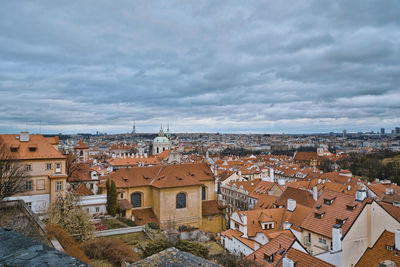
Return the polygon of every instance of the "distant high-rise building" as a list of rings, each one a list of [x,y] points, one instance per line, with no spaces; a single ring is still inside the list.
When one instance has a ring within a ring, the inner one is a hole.
[[[343,130],[343,138],[346,138],[346,130]]]
[[[395,134],[398,134],[396,135],[400,134],[400,127],[395,127]]]
[[[385,128],[381,128],[380,132],[383,136],[385,133]]]

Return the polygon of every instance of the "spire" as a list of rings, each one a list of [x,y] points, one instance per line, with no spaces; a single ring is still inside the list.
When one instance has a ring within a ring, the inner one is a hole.
[[[132,134],[136,134],[135,120],[134,119],[133,128]]]
[[[169,128],[169,122],[167,125],[166,137],[168,138],[172,137],[171,136]]]
[[[164,136],[164,132],[162,126],[162,122],[161,125],[159,132],[159,136]]]

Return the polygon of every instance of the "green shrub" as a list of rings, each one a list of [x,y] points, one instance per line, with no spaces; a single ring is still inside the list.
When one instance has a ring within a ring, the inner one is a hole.
[[[208,257],[209,252],[207,248],[203,245],[199,243],[191,241],[189,241],[179,240],[175,245],[176,248],[182,251],[188,252],[194,255],[207,259]]]
[[[160,225],[158,223],[154,222],[149,222],[147,225],[152,229],[156,230],[160,229]]]
[[[131,227],[137,226],[135,222],[129,219],[123,217],[119,217],[118,220],[126,224]]]
[[[170,242],[166,240],[162,239],[157,239],[159,240],[154,240],[148,243],[143,252],[143,257],[145,258],[162,251],[173,246],[174,245]]]
[[[178,227],[178,231],[181,232],[191,231],[197,229],[198,229],[198,228],[188,225],[181,225]]]

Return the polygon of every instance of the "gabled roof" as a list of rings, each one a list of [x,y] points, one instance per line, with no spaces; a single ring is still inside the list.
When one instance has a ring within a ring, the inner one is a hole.
[[[370,266],[378,266],[379,263],[385,260],[390,260],[394,262],[398,267],[400,264],[400,257],[398,256],[398,252],[394,249],[395,241],[395,234],[391,232],[385,230],[377,240],[372,248],[367,248],[367,249],[362,256],[355,266],[357,267]],[[391,247],[393,250],[389,250],[387,246]]]
[[[287,187],[280,197],[276,200],[274,204],[278,206],[285,206],[285,208],[287,204],[287,200],[290,199],[296,200],[296,203],[309,207],[313,206],[315,202],[311,193],[305,190],[293,188],[294,187]]]
[[[74,149],[86,149],[90,148],[82,141],[84,140],[80,140],[76,146],[75,145]]]
[[[75,193],[79,196],[85,196],[94,195],[94,194],[91,190],[87,188],[85,184],[80,184],[76,190],[75,189]]]
[[[110,175],[110,178],[115,181],[117,188],[126,188],[140,186],[150,186],[158,188],[167,188],[185,186],[201,185],[205,181],[211,181],[215,179],[208,165],[204,163],[196,163],[194,164],[184,164],[160,166],[144,167],[126,168],[120,169]]]
[[[49,138],[39,135],[33,134],[29,135],[29,141],[25,142],[20,142],[20,135],[13,134],[11,135],[5,134],[0,136],[0,140],[2,140],[8,149],[9,154],[11,158],[16,159],[24,160],[29,159],[62,159],[67,158],[59,151],[53,147],[54,142],[56,141],[55,138]],[[17,152],[11,152],[11,147],[17,148]],[[33,148],[35,149],[30,149],[30,147]]]
[[[335,265],[333,265],[327,262],[321,260],[309,254],[303,252],[292,247],[291,247],[286,254],[285,257],[292,260],[295,264],[294,266],[299,267],[335,267]],[[282,259],[281,262],[276,266],[282,267]]]
[[[366,204],[370,203],[371,199],[366,199],[362,202],[358,202],[354,209],[350,210],[346,209],[348,205],[353,205],[355,201],[355,197],[347,194],[326,190],[322,194],[314,205],[312,210],[302,223],[300,227],[307,230],[327,237],[332,239],[332,229],[333,225],[337,223],[337,219],[344,216],[348,218],[342,226],[342,235],[345,236],[347,232]],[[324,204],[324,199],[334,199],[330,205]],[[323,214],[322,218],[316,218],[315,213]]]

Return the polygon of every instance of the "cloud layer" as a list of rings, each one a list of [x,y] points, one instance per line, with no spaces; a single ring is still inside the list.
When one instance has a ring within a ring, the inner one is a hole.
[[[0,132],[15,132],[26,127],[32,131],[37,131],[41,123],[43,132],[61,132],[65,133],[103,131],[110,132],[129,132],[134,119],[140,132],[156,132],[160,123],[170,123],[173,132],[323,132],[347,130],[376,130],[381,127],[392,128],[400,124],[400,0],[372,1],[368,0],[352,1],[202,1],[50,1],[3,1],[0,15]]]

